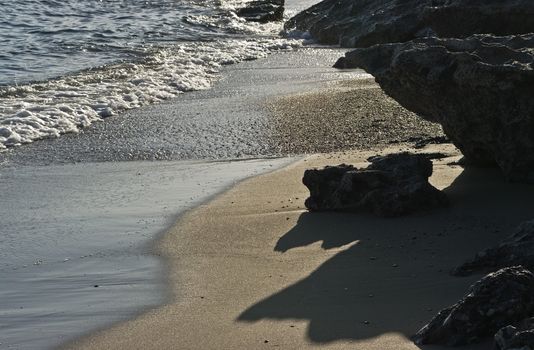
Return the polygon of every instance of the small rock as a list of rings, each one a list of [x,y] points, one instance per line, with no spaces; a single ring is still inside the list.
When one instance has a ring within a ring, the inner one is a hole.
[[[237,10],[236,13],[238,16],[243,18],[248,21],[252,22],[256,22],[265,23],[273,21],[280,21],[283,19],[284,7],[284,0],[255,0],[247,3],[245,7]]]
[[[438,190],[429,183],[428,179],[432,173],[432,162],[423,155],[403,153],[372,157],[368,160],[372,163],[366,169],[357,169],[350,165],[343,164],[336,166],[328,166],[323,169],[311,169],[304,172],[303,183],[310,191],[310,196],[305,202],[306,207],[311,211],[370,211],[379,216],[387,217],[405,215],[417,211],[426,210],[447,205],[448,201],[444,193]]]

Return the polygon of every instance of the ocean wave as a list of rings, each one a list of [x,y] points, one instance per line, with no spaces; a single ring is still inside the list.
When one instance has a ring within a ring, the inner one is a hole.
[[[282,28],[281,22],[263,24],[246,21],[236,15],[235,10],[242,7],[251,0],[221,0],[217,1],[195,0],[184,0],[180,6],[187,9],[173,25],[180,23],[179,27],[166,27],[159,24],[147,27],[143,34],[149,41],[140,45],[128,44],[121,39],[128,34],[120,32],[128,22],[127,13],[108,14],[120,4],[112,2],[103,10],[93,10],[123,24],[114,30],[89,26],[92,31],[91,40],[79,45],[73,45],[66,39],[61,42],[61,50],[68,50],[63,54],[72,58],[62,62],[68,64],[82,55],[87,58],[97,54],[93,62],[101,62],[103,55],[116,62],[67,74],[49,80],[0,87],[0,150],[46,138],[55,138],[66,133],[77,133],[83,128],[118,113],[175,97],[184,92],[209,88],[217,78],[220,66],[263,57],[272,51],[293,49],[302,45],[302,40],[280,38],[278,34]],[[131,14],[132,20],[140,24],[150,23],[148,15]],[[53,35],[80,32],[84,29],[55,28]],[[164,8],[157,10],[156,14],[170,10],[179,11],[164,0]],[[57,4],[53,6],[69,6],[74,15],[76,0],[70,0],[65,4]],[[157,32],[164,29],[168,30],[156,40]],[[169,30],[178,30],[178,35],[169,34]],[[171,23],[168,16],[160,20]],[[38,60],[37,54],[31,59]],[[46,55],[56,55],[51,51]],[[120,40],[112,37],[119,36]]]
[[[221,66],[262,57],[273,51],[293,49],[301,45],[299,40],[273,39],[258,39],[254,40],[227,40],[218,42],[186,43],[157,49],[141,62],[133,63],[122,63],[84,71],[49,81],[16,86],[3,87],[0,91],[0,149],[32,142],[39,139],[57,137],[65,133],[78,133],[80,129],[122,111],[162,101],[179,95],[184,92],[209,88],[216,79]]]

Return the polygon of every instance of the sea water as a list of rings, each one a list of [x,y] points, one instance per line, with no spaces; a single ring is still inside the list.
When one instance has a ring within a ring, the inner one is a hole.
[[[235,11],[246,4],[247,0],[30,0],[12,1],[0,0],[0,136],[0,150],[46,138],[54,138],[66,133],[75,133],[86,126],[123,111],[175,97],[184,92],[209,88],[217,77],[220,66],[261,57],[275,50],[287,50],[300,45],[300,41],[279,38],[282,22],[264,24],[249,22],[237,16]]]

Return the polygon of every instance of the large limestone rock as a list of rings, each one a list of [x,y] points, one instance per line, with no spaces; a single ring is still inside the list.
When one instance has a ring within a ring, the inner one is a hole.
[[[325,0],[291,18],[286,24],[286,30],[309,31],[315,39],[324,44],[340,44],[345,47],[366,47],[381,43],[402,42],[430,34],[442,37],[464,37],[479,33],[490,33],[496,35],[518,34],[534,32],[534,2],[529,0],[338,0]]]
[[[265,23],[273,21],[280,21],[283,19],[284,9],[284,0],[255,0],[246,4],[246,6],[236,11],[236,14],[241,17],[248,21],[252,22],[256,22]]]
[[[336,63],[336,68],[361,67],[374,76],[384,91],[406,108],[419,114],[427,120],[440,123],[445,133],[462,152],[470,163],[481,165],[498,164],[510,181],[534,182],[534,34],[523,35],[500,37],[488,35],[477,35],[462,39],[421,38],[405,43],[379,45],[349,52]]]
[[[329,166],[323,169],[313,169],[305,171],[303,182],[310,190],[310,196],[305,202],[306,207],[311,211],[370,211],[379,216],[397,216],[446,205],[447,201],[445,194],[433,187],[428,180],[432,173],[432,162],[424,155],[418,155],[405,153],[374,157],[368,160],[372,163],[365,169],[357,169],[349,165]]]
[[[496,272],[489,274],[471,286],[465,296],[457,303],[443,310],[414,336],[416,344],[439,344],[452,346],[475,343],[492,336],[502,328],[511,325],[517,324],[534,315],[534,274],[520,266],[502,269]]]
[[[480,252],[471,260],[461,265],[453,271],[453,275],[467,275],[478,272],[483,272],[494,271],[504,267],[521,265],[531,270],[534,270],[534,220],[523,222],[518,228],[517,232],[503,241],[496,247],[489,248]]]

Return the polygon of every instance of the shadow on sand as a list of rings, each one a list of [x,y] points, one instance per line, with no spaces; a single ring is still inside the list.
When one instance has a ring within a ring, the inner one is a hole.
[[[534,186],[506,184],[496,170],[469,169],[462,172],[445,191],[451,201],[450,208],[408,217],[387,219],[358,214],[324,213],[305,213],[301,215],[296,226],[280,238],[274,250],[290,255],[293,248],[306,249],[312,254],[318,250],[316,246],[306,247],[321,240],[323,249],[332,251],[329,259],[308,276],[248,308],[237,319],[241,322],[254,322],[263,319],[298,319],[310,321],[307,333],[310,342],[323,343],[344,339],[363,340],[398,331],[409,338],[436,314],[438,310],[457,301],[480,275],[467,278],[451,277],[448,272],[478,250],[495,243],[514,229],[518,223],[534,216]],[[487,344],[468,349],[488,349]],[[338,248],[351,244],[343,250]]]

